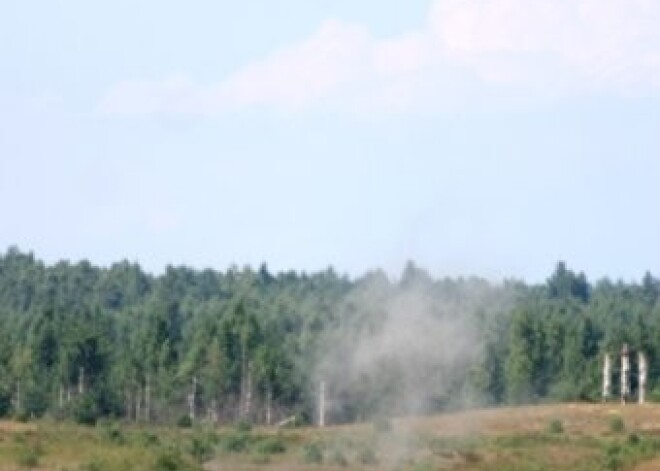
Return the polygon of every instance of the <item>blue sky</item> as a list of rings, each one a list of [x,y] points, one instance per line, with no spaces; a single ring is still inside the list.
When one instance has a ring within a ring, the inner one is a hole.
[[[144,0],[140,2],[27,1],[0,6],[0,248],[15,244],[48,260],[87,258],[103,265],[127,257],[158,273],[167,263],[219,268],[265,262],[274,270],[320,270],[330,265],[353,276],[380,266],[395,276],[407,259],[413,259],[437,276],[475,274],[497,279],[507,276],[542,281],[560,258],[592,277],[639,279],[646,269],[660,275],[660,224],[656,215],[660,192],[660,32],[660,3],[650,0],[450,0],[391,2],[318,1],[174,2]]]

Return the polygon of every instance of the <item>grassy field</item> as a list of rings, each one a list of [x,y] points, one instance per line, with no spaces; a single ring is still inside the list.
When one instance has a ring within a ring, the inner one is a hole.
[[[650,471],[660,469],[660,406],[578,405],[562,405],[493,409],[447,414],[424,418],[374,421],[374,423],[324,428],[273,429],[238,427],[215,429],[201,426],[189,429],[129,426],[107,421],[92,428],[46,421],[32,423],[0,422],[0,470],[38,469],[43,470],[98,471],[142,470],[149,471],[205,470],[214,471],[327,471],[331,470],[414,471],[452,470],[477,471],[585,471],[618,470]]]

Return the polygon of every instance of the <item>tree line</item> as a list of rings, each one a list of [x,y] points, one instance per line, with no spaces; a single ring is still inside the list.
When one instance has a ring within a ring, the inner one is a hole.
[[[102,268],[85,261],[47,264],[13,246],[0,256],[0,414],[28,418],[46,415],[92,423],[101,416],[143,422],[194,421],[276,423],[294,415],[300,421],[315,421],[319,378],[329,379],[330,415],[334,421],[368,420],[379,414],[417,413],[471,405],[513,404],[561,400],[599,400],[602,354],[616,353],[624,341],[646,353],[650,364],[649,385],[652,399],[660,364],[660,282],[647,272],[639,284],[603,279],[593,284],[560,262],[544,284],[531,285],[511,279],[497,284],[476,277],[436,279],[410,261],[396,282],[378,270],[352,280],[330,269],[312,274],[293,272],[271,273],[268,268],[234,267],[221,271],[168,266],[158,277],[144,271],[138,264],[124,261]],[[345,355],[365,335],[378,335],[387,321],[394,299],[403,312],[422,298],[428,319],[464,319],[475,344],[464,365],[422,363],[418,376],[410,376],[412,359],[387,350],[382,362],[353,376],[345,372],[353,360]],[[429,381],[422,403],[410,404],[405,398],[411,385],[404,382],[436,375],[442,388]]]

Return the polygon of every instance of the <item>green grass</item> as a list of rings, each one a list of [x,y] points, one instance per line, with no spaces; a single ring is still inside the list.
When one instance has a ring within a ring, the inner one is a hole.
[[[12,469],[45,469],[77,471],[199,471],[209,460],[221,463],[221,468],[251,471],[273,468],[303,470],[350,469],[384,471],[424,471],[434,469],[450,469],[458,471],[623,471],[632,469],[636,464],[660,456],[660,439],[648,432],[616,423],[609,417],[605,417],[607,429],[588,433],[579,432],[573,422],[568,432],[560,420],[547,419],[535,425],[535,431],[509,431],[491,435],[452,435],[445,430],[400,430],[393,426],[384,433],[382,428],[367,424],[363,426],[321,429],[307,428],[275,431],[256,427],[234,426],[218,429],[196,425],[190,428],[170,427],[144,427],[113,422],[101,422],[93,427],[44,420],[21,427],[0,429],[0,471]]]

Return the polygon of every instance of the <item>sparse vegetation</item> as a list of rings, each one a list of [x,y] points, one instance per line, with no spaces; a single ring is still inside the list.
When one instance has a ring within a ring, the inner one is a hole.
[[[585,405],[581,406],[546,406],[454,414],[432,418],[405,419],[403,425],[385,434],[376,432],[371,424],[353,427],[327,428],[322,432],[309,428],[273,431],[256,428],[246,431],[235,426],[217,430],[197,426],[192,429],[173,427],[144,428],[112,421],[100,421],[95,428],[60,422],[0,423],[0,469],[51,469],[73,471],[199,471],[203,466],[209,469],[244,469],[252,471],[257,467],[295,468],[303,471],[328,467],[370,469],[377,471],[404,471],[450,469],[457,471],[631,471],[637,464],[654,459],[660,452],[660,439],[647,431],[660,420],[660,410],[633,407],[619,408],[616,417],[610,414],[611,405]],[[625,434],[605,427],[615,417],[627,424]],[[467,423],[475,424],[472,431],[459,428]],[[570,434],[563,429],[565,423],[570,423]]]
[[[38,446],[30,445],[20,446],[17,455],[16,463],[20,466],[26,468],[34,468],[38,466],[40,460],[41,452]]]
[[[620,434],[618,433],[623,433],[625,430],[625,424],[623,420],[620,416],[614,416],[610,418],[609,423],[609,430],[613,433]]]
[[[313,442],[311,443],[306,443],[303,447],[303,461],[308,464],[319,464],[323,462],[323,453],[321,447],[318,443]]]
[[[564,428],[563,423],[561,420],[557,419],[552,419],[554,420],[551,420],[548,426],[548,431],[551,433],[555,434],[559,434],[564,432]]]

